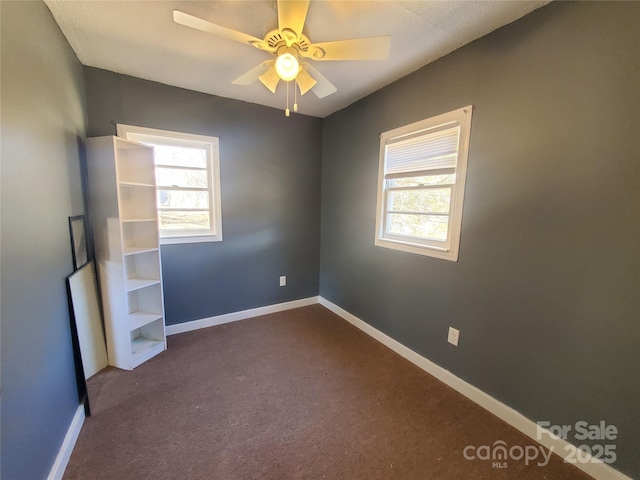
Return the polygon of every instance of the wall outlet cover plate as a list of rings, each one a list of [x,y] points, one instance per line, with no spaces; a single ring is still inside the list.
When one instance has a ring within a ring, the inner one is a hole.
[[[455,346],[458,346],[460,332],[459,330],[452,327],[449,327],[448,336],[448,342]]]

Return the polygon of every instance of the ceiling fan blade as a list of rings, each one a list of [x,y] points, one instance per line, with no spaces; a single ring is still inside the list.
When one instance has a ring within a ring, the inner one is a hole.
[[[232,84],[241,85],[250,85],[259,79],[259,77],[265,73],[269,67],[275,63],[272,61],[267,61],[260,64],[242,75],[231,82]]]
[[[276,93],[276,88],[280,80],[280,78],[277,73],[275,68],[276,67],[272,65],[267,71],[258,77],[258,78],[272,93]]]
[[[279,28],[283,35],[288,46],[295,42],[301,35],[304,27],[310,0],[278,0],[277,4],[278,16],[278,22]]]
[[[380,60],[385,59],[389,56],[390,42],[390,36],[378,36],[376,37],[371,37],[356,39],[317,43],[310,45],[306,52],[300,52],[301,55],[319,61],[348,60]]]
[[[173,18],[176,23],[192,28],[206,32],[235,41],[253,46],[262,50],[274,51],[265,41],[244,33],[225,27],[213,23],[178,10],[173,10]]]
[[[317,84],[317,81],[311,77],[303,66],[299,72],[295,80],[300,90],[301,95],[304,95],[306,93]]]
[[[323,98],[337,91],[337,88],[327,79],[323,75],[310,65],[305,63],[303,66],[309,73],[317,83],[311,89],[318,98]]]

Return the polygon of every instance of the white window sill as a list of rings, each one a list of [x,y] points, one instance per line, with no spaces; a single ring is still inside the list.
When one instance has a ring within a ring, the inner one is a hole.
[[[222,241],[222,236],[206,235],[202,235],[198,236],[185,236],[165,237],[161,237],[159,240],[160,245],[183,244],[196,243],[217,242]]]
[[[456,262],[458,261],[458,252],[437,247],[407,242],[396,241],[387,239],[376,238],[375,243],[376,246],[392,249],[420,255],[429,256],[435,258]]]

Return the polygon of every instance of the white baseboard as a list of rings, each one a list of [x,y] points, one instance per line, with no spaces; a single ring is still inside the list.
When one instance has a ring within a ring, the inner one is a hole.
[[[410,349],[323,297],[319,297],[319,303],[414,364],[514,427],[538,443],[551,450],[563,459],[569,456],[571,449],[575,447],[565,440],[555,437],[545,430],[539,435],[541,429],[537,424],[520,413],[496,399]],[[583,463],[573,463],[576,467],[598,480],[633,480],[600,460],[583,455],[587,462]]]
[[[80,405],[76,411],[54,463],[48,476],[48,480],[60,480],[62,479],[73,450],[80,432],[85,419],[84,405]]]
[[[277,304],[236,312],[201,319],[173,325],[166,326],[165,330],[167,335],[172,335],[200,329],[237,321],[254,317],[283,311],[319,303],[319,297],[315,296],[298,300]]]

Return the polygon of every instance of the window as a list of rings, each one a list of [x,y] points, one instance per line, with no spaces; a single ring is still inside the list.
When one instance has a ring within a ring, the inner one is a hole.
[[[154,147],[157,193],[157,205],[159,225],[160,243],[165,244],[222,241],[218,138],[142,127],[117,124],[118,136],[149,145]]]
[[[457,110],[386,132],[381,135],[378,194],[375,245],[453,261],[458,259],[466,169],[472,110],[472,105]]]

